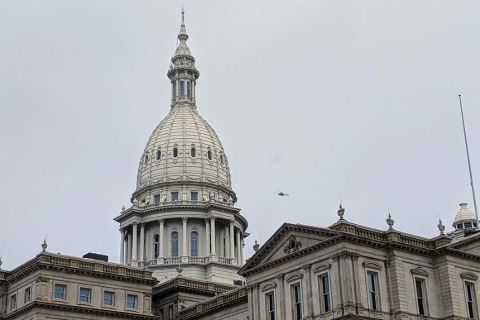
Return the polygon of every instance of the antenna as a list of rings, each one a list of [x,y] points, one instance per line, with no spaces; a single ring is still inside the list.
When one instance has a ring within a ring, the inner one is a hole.
[[[473,179],[469,151],[466,131],[464,118],[463,107],[462,103],[461,94],[458,95],[459,99],[459,102],[461,114],[463,129],[465,145],[468,164],[469,173],[473,199],[475,215],[476,215],[477,228],[479,228],[478,221],[479,220],[477,206]]]

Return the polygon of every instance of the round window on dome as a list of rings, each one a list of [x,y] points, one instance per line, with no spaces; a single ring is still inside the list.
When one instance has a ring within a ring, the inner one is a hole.
[[[207,156],[208,160],[212,160],[212,151],[210,150],[207,151]]]
[[[162,156],[161,151],[162,150],[157,150],[156,157],[157,160],[160,160],[161,158],[161,154]]]
[[[194,158],[196,157],[196,150],[195,146],[192,146],[191,149],[191,157]]]
[[[175,146],[173,149],[173,157],[176,158],[178,157],[178,147]]]

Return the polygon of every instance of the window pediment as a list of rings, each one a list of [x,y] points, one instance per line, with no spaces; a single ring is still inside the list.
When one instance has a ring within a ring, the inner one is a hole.
[[[462,272],[460,275],[462,279],[465,279],[475,281],[478,279],[478,275],[475,274],[475,273],[467,271],[468,272]]]
[[[376,262],[370,261],[365,261],[367,262],[363,262],[363,264],[364,268],[374,270],[378,270],[378,271],[382,270],[382,265]]]
[[[326,271],[330,269],[331,268],[331,264],[323,264],[318,266],[313,269],[313,273],[318,273]]]
[[[286,281],[289,282],[291,282],[302,279],[303,278],[303,274],[299,273],[295,273],[295,274],[290,275],[286,277]]]
[[[260,290],[263,292],[275,289],[276,285],[276,283],[274,282],[269,282],[264,284],[263,283],[260,287]]]
[[[410,270],[412,274],[421,276],[426,277],[428,277],[429,273],[426,270],[419,266],[420,267],[414,268]]]

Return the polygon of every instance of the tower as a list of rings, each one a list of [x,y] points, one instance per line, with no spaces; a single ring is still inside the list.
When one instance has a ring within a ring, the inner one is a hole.
[[[122,263],[150,269],[161,282],[176,276],[181,269],[184,276],[204,280],[233,284],[233,281],[242,279],[237,273],[243,263],[243,240],[248,223],[235,206],[237,198],[232,186],[228,159],[220,140],[214,130],[198,113],[196,103],[196,82],[199,77],[199,73],[195,66],[195,60],[187,44],[188,37],[184,21],[184,13],[182,10],[182,22],[178,36],[178,43],[167,74],[171,84],[171,108],[167,115],[153,131],[140,158],[137,179],[137,186],[131,197],[132,206],[124,210],[114,219],[120,224],[121,242],[120,259]]]

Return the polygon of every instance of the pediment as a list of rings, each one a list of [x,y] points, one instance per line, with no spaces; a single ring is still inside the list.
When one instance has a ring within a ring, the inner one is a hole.
[[[275,233],[255,255],[255,256],[251,258],[257,261],[249,261],[246,266],[248,269],[255,266],[267,263],[298,252],[302,250],[332,237],[337,234],[330,230],[305,226],[285,224]]]

